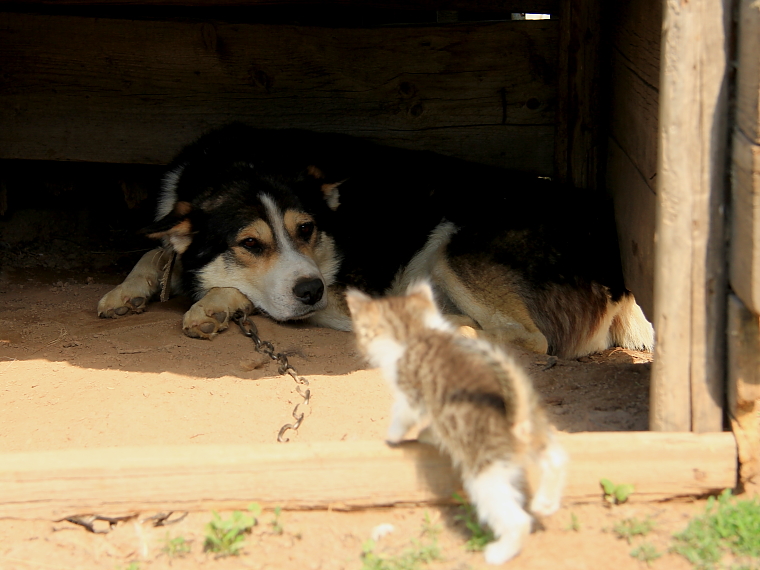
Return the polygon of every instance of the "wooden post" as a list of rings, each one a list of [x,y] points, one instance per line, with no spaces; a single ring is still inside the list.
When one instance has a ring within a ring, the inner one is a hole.
[[[657,335],[652,377],[650,428],[657,431],[720,431],[723,426],[726,285],[725,280],[724,199],[726,171],[728,77],[728,32],[731,19],[731,0],[695,0],[686,2],[667,0],[665,4],[662,43],[660,101],[655,270],[655,308],[654,323]]]
[[[255,500],[263,506],[290,509],[344,509],[412,504],[449,503],[462,485],[447,457],[439,455],[434,447],[410,442],[393,448],[380,441],[306,443],[302,444],[209,445],[67,450],[0,454],[0,518],[59,520],[70,516],[87,514],[112,515],[167,510],[242,509]],[[734,486],[736,479],[736,447],[732,433],[680,434],[642,432],[560,434],[560,440],[570,457],[565,502],[601,502],[600,478],[633,484],[636,490],[630,500],[653,500],[710,493]]]

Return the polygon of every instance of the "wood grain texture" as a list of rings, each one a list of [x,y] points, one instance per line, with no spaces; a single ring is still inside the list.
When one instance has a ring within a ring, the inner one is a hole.
[[[12,158],[147,163],[167,163],[181,147],[210,128],[238,119],[262,127],[293,127],[358,135],[397,146],[426,149],[491,164],[518,167],[549,175],[552,167],[557,22],[548,21],[420,27],[387,27],[379,29],[329,28],[182,21],[148,21],[0,13],[0,158]]]
[[[604,18],[606,2],[601,1],[560,0],[560,15],[558,87],[555,151],[555,178],[560,182],[570,184],[580,188],[599,189],[603,183],[605,150],[607,136],[605,86],[602,76],[602,70],[608,48],[604,41],[607,28]]]
[[[732,188],[730,272],[732,288],[747,306],[756,313],[760,313],[760,145],[754,143],[747,138],[742,130],[736,129],[733,139],[732,160]]]
[[[654,225],[657,199],[647,180],[620,146],[616,140],[611,138],[608,147],[607,176],[607,186],[613,193],[616,222],[625,281],[627,288],[633,292],[639,305],[650,320],[653,318],[654,304],[653,290],[654,274],[654,254],[655,250]]]
[[[72,450],[1,454],[0,459],[0,518],[60,519],[77,514],[109,514],[162,510],[195,510],[244,508],[251,502],[291,509],[340,509],[403,504],[451,502],[451,494],[461,486],[448,461],[429,446],[411,443],[394,448],[377,441],[309,444],[212,445]],[[572,459],[565,498],[569,503],[601,500],[600,477],[636,485],[632,500],[650,500],[707,493],[733,486],[736,478],[736,446],[731,433],[698,435],[638,432],[561,434],[561,440]]]
[[[748,309],[737,296],[730,294],[728,312],[728,409],[733,431],[736,436],[740,466],[740,478],[743,483],[760,482],[760,317]]]
[[[731,14],[731,2],[700,0],[684,3],[677,0],[667,0],[665,4],[660,99],[658,174],[657,246],[655,258],[655,328],[657,332],[652,378],[650,428],[659,431],[719,431],[723,423],[726,289],[724,224],[723,220],[727,139],[728,61],[727,33]]]
[[[747,306],[756,313],[760,313],[760,55],[760,4],[751,0],[741,0],[739,13],[738,36],[736,123],[733,141],[733,162],[730,271],[732,288]]]
[[[626,285],[635,295],[639,304],[651,321],[654,313],[654,249],[659,100],[660,43],[662,23],[662,3],[658,0],[631,0],[615,4],[611,9],[611,52],[609,142],[608,149],[606,182],[614,200],[620,246]]]
[[[737,47],[736,108],[736,119],[738,128],[755,144],[760,144],[760,56],[760,4],[755,0],[740,0],[737,31],[738,36]]]

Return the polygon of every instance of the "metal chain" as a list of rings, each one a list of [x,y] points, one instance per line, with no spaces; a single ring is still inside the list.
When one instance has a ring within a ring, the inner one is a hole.
[[[304,400],[294,407],[292,415],[296,422],[283,425],[278,432],[277,441],[283,443],[288,442],[290,438],[282,438],[287,430],[298,430],[305,416],[305,412],[301,411],[301,406],[309,406],[311,394],[308,380],[298,375],[297,370],[289,363],[286,353],[276,353],[272,343],[260,339],[256,325],[245,315],[237,312],[232,318],[238,325],[244,335],[252,339],[257,352],[268,356],[278,364],[278,374],[289,374],[296,383],[296,390]]]

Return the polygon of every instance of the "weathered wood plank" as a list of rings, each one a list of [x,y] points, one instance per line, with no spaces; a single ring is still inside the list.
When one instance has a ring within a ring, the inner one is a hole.
[[[760,314],[760,56],[760,3],[744,0],[740,4],[738,31],[737,92],[736,126],[733,141],[733,158],[730,273],[733,290],[752,311]]]
[[[432,447],[411,443],[393,449],[378,441],[308,444],[276,444],[209,446],[176,446],[73,450],[1,454],[0,459],[0,518],[27,518],[58,519],[77,514],[107,514],[156,510],[197,510],[245,507],[252,501],[288,509],[354,508],[412,503],[446,503],[461,486],[448,461]],[[598,480],[604,477],[636,485],[633,499],[646,500],[702,494],[733,486],[736,478],[736,447],[731,433],[697,435],[638,432],[561,434],[561,440],[572,459],[565,497],[568,502],[599,501],[602,495]]]
[[[684,3],[674,0],[665,2],[660,100],[658,181],[657,244],[655,259],[655,326],[657,337],[652,375],[650,428],[659,431],[720,431],[723,422],[722,405],[724,394],[724,341],[726,301],[725,258],[723,231],[724,187],[727,138],[728,53],[727,36],[731,15],[731,2],[700,0]]]
[[[654,307],[653,287],[654,277],[654,229],[656,205],[656,196],[645,178],[626,153],[621,148],[616,140],[611,138],[608,147],[607,172],[607,186],[613,192],[616,223],[620,246],[621,257],[626,285],[634,294],[638,303],[648,318],[652,318]]]
[[[756,313],[760,313],[760,145],[750,142],[742,130],[736,129],[733,137],[732,162],[732,188],[730,272],[732,288],[747,306]]]
[[[760,3],[754,0],[740,0],[737,32],[738,36],[737,49],[736,106],[736,119],[738,127],[753,143],[760,144],[760,56]]]
[[[657,0],[629,0],[625,2],[616,2],[611,10],[611,25],[612,31],[611,46],[618,56],[623,58],[625,66],[645,83],[657,91],[660,83],[660,67],[663,3]]]
[[[355,0],[0,0],[0,5],[9,4],[20,6],[192,6],[222,7],[227,6],[280,6],[284,5],[303,6],[320,5],[354,7],[358,4]],[[508,13],[517,12],[540,13],[553,13],[557,8],[558,0],[362,0],[361,5],[366,8],[404,10],[466,10],[482,12],[497,12]]]
[[[604,83],[601,74],[605,47],[604,38],[606,23],[603,19],[606,3],[601,1],[560,0],[559,56],[557,118],[555,148],[555,179],[582,188],[598,189],[603,182],[603,166],[607,133]]]
[[[627,286],[636,296],[638,302],[651,321],[654,313],[654,246],[658,136],[660,43],[662,22],[662,3],[658,0],[633,0],[612,5],[611,12],[610,137],[607,158],[607,184],[614,201],[623,268]]]
[[[616,52],[613,56],[613,62],[610,134],[629,158],[641,177],[654,193],[656,190],[658,135],[659,93],[645,82],[627,66],[625,60]],[[653,234],[654,220],[652,220],[651,229]]]
[[[740,466],[740,478],[743,483],[760,482],[760,317],[748,310],[738,297],[730,294],[728,312],[728,409],[733,431],[736,436]]]
[[[210,128],[239,119],[261,127],[295,127],[360,135],[394,145],[432,150],[492,164],[523,167],[546,175],[551,172],[555,90],[556,21],[422,27],[387,27],[380,29],[339,29],[202,22],[142,21],[0,13],[0,158],[12,158],[153,163],[167,163],[181,146]]]

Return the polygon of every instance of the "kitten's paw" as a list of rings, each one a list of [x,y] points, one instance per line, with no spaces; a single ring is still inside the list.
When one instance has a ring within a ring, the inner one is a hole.
[[[522,546],[519,541],[508,537],[502,537],[499,540],[489,543],[484,550],[484,555],[486,563],[494,565],[500,565],[515,557],[520,551]]]
[[[531,499],[530,510],[533,514],[544,517],[549,516],[557,512],[560,507],[560,499],[558,496],[554,497],[542,494],[538,494]]]

